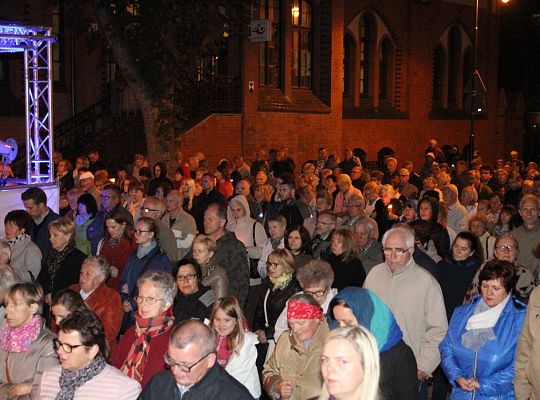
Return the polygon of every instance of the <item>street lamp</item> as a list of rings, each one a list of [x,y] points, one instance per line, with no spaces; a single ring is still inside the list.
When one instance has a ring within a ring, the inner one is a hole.
[[[481,78],[480,73],[478,70],[478,40],[479,0],[475,0],[475,19],[474,42],[474,48],[473,71],[471,79],[471,91],[469,112],[471,116],[470,127],[469,150],[469,161],[471,168],[474,157],[475,137],[475,129],[474,122],[476,114],[482,112],[483,103],[482,98],[479,104],[477,97],[479,90],[482,90],[484,95],[487,93],[485,86]],[[510,0],[499,0],[501,3],[506,4],[510,2]]]

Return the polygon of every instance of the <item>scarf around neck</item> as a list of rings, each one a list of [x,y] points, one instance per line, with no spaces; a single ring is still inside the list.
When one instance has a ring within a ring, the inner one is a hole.
[[[17,328],[11,328],[6,323],[0,333],[0,343],[3,349],[9,352],[22,353],[27,351],[40,334],[42,325],[42,320],[40,315],[34,315],[30,321]]]
[[[100,354],[85,367],[77,371],[73,371],[62,368],[59,380],[60,390],[54,400],[73,400],[77,389],[102,372],[106,365],[105,359]]]
[[[8,243],[11,248],[13,247],[15,243],[22,241],[29,237],[29,235],[25,233],[22,233],[14,238],[7,240]]]
[[[143,375],[147,360],[149,355],[151,342],[153,338],[166,332],[172,329],[174,321],[171,306],[155,318],[143,318],[137,311],[135,315],[136,320],[135,329],[135,333],[136,337],[132,345],[125,361],[121,369],[123,373],[140,383],[143,379]]]
[[[286,287],[292,279],[293,275],[290,273],[285,273],[280,276],[276,278],[269,277],[269,278],[273,285],[272,291],[276,290],[280,290]]]
[[[54,277],[61,264],[69,253],[70,253],[76,248],[75,239],[71,238],[63,249],[59,251],[52,248],[47,258],[47,265],[50,276],[53,283],[54,281]]]

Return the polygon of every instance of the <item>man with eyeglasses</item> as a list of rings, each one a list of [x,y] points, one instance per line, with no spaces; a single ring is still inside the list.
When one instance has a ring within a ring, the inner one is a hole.
[[[91,244],[91,251],[92,255],[96,255],[99,243],[105,237],[105,218],[107,214],[118,211],[128,220],[133,224],[133,219],[131,213],[121,205],[121,191],[118,186],[111,184],[104,185],[100,198],[101,204],[101,208],[96,215],[93,221],[91,222],[86,231],[86,235]]]
[[[414,249],[414,234],[411,230],[398,227],[387,230],[382,240],[383,250],[386,261],[374,267],[370,272],[365,280],[364,287],[371,290],[385,302],[394,314],[399,325],[403,332],[403,339],[412,348],[417,363],[420,394],[419,399],[427,399],[427,380],[436,368],[440,362],[439,343],[444,339],[448,326],[442,291],[436,279],[428,272],[416,264],[412,256]]]
[[[159,231],[158,238],[158,242],[161,249],[165,252],[169,259],[173,265],[178,259],[178,251],[176,243],[176,238],[171,228],[164,222],[161,219],[165,213],[166,209],[165,203],[162,199],[155,197],[149,197],[145,199],[141,208],[141,217],[148,217],[152,219],[157,223]]]
[[[321,254],[327,252],[330,246],[331,242],[331,237],[333,232],[336,228],[337,222],[337,216],[329,211],[322,211],[317,217],[317,221],[315,234],[313,238],[312,243],[313,256],[316,258],[320,258]]]
[[[188,320],[182,322],[175,327],[171,334],[168,349],[164,356],[164,360],[169,369],[156,374],[146,386],[138,399],[145,400],[180,399],[200,400],[223,399],[248,400],[253,399],[248,390],[239,382],[233,378],[222,368],[217,363],[215,334],[208,326],[197,320]]]
[[[535,195],[526,195],[521,198],[519,209],[519,213],[523,220],[523,225],[512,230],[512,234],[518,243],[520,251],[517,258],[517,262],[527,268],[531,273],[535,272],[537,260],[532,251],[540,244],[540,224],[539,220],[540,210],[540,200]]]

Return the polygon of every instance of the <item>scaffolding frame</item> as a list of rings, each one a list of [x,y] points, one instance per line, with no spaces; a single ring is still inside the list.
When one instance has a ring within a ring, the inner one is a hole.
[[[41,27],[9,22],[5,23],[0,22],[0,53],[12,52],[23,52],[24,61],[25,99],[26,135],[26,164],[27,169],[26,180],[28,184],[49,183],[54,182],[53,159],[53,84],[51,64],[52,54],[52,44],[57,41],[50,27]]]

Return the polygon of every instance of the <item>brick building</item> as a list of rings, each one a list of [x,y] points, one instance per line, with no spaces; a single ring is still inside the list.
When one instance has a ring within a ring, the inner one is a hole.
[[[360,147],[367,151],[368,159],[373,161],[381,147],[392,147],[399,159],[412,159],[418,167],[429,138],[436,138],[440,144],[456,144],[461,149],[468,143],[471,123],[465,105],[467,83],[473,71],[474,9],[470,0],[316,0],[259,0],[252,3],[251,21],[266,21],[271,40],[259,42],[236,36],[229,37],[225,54],[226,66],[220,69],[239,82],[239,108],[233,112],[210,113],[193,122],[179,139],[184,155],[188,156],[202,150],[213,166],[221,158],[241,154],[249,160],[261,145],[269,149],[284,146],[298,160],[313,158],[318,147],[326,146],[331,153],[341,154],[343,147]],[[507,100],[504,91],[497,87],[498,45],[498,5],[496,0],[481,0],[479,6],[478,67],[487,90],[486,107],[475,121],[476,143],[481,153],[490,157],[505,153],[511,147],[521,150],[523,133],[523,105],[519,97]],[[38,18],[57,26],[60,37],[59,81],[55,83],[55,120],[60,123],[106,97],[114,98],[122,111],[132,106],[119,98],[130,98],[126,90],[117,91],[124,96],[116,96],[107,55],[88,52],[89,43],[81,42],[73,47],[69,33],[63,33],[61,23],[54,19],[57,8],[49,15],[37,15],[33,7],[22,16],[20,11],[0,9],[0,16],[8,15],[12,18]],[[11,117],[0,115],[0,137],[20,129]],[[10,100],[0,92],[0,104],[19,99],[22,88],[9,84]],[[6,56],[1,56],[0,63],[5,63],[11,75],[21,67],[13,62],[6,64]],[[7,80],[0,77],[0,91],[5,89]]]

